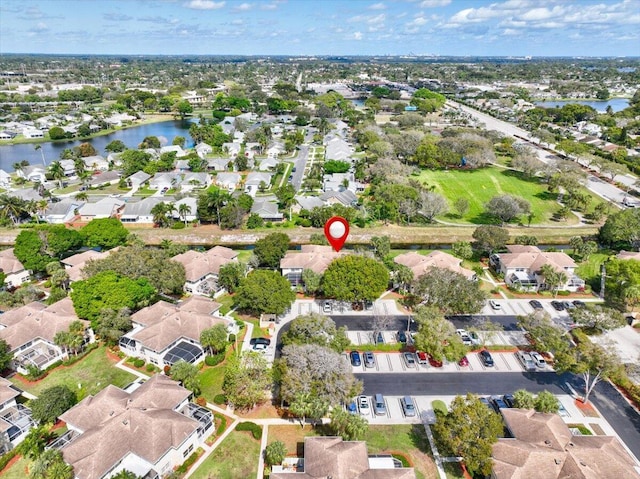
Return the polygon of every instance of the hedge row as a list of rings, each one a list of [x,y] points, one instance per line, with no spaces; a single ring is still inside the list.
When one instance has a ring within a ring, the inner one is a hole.
[[[255,439],[260,440],[262,436],[262,427],[252,422],[246,422],[241,423],[236,426],[236,430],[241,431],[250,431]]]

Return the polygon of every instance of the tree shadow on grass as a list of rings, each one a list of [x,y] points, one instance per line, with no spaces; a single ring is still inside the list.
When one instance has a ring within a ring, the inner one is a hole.
[[[545,190],[537,193],[533,195],[535,197],[545,201],[554,201],[557,199],[558,195],[557,193],[553,193]]]
[[[499,173],[506,177],[515,178],[521,181],[534,184],[541,185],[542,183],[542,178],[535,176],[530,177],[525,175],[521,172],[513,170],[503,170]]]
[[[410,438],[413,445],[422,452],[427,454],[432,455],[431,447],[430,446],[425,429],[425,426],[422,424],[413,424],[409,433]]]

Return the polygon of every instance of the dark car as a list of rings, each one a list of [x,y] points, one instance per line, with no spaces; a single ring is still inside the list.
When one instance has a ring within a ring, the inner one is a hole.
[[[506,403],[502,398],[498,397],[493,397],[492,400],[493,405],[497,413],[501,409],[508,408],[508,407]]]
[[[506,404],[508,408],[510,408],[514,407],[514,398],[513,394],[506,394],[503,396],[503,400]]]
[[[361,366],[361,359],[360,355],[358,351],[351,351],[349,354],[352,366]]]
[[[494,361],[490,353],[486,350],[483,350],[479,352],[480,358],[485,367],[493,367],[494,365]]]
[[[271,342],[270,339],[262,337],[257,337],[259,338],[252,338],[250,341],[250,345],[253,346],[257,344],[262,344],[268,346],[269,346]]]
[[[369,351],[363,353],[365,367],[375,367],[375,358],[373,353]]]
[[[385,343],[383,333],[379,331],[376,337],[376,344],[383,344]]]
[[[495,410],[489,401],[486,397],[480,397],[479,400],[482,404],[484,404],[487,408],[493,412],[495,412]]]
[[[554,301],[551,302],[552,307],[557,311],[564,311],[565,309],[565,308],[562,302],[554,300]]]
[[[542,310],[543,308],[543,306],[541,302],[537,300],[533,300],[529,301],[529,303],[532,308],[536,310]]]
[[[402,343],[406,343],[407,341],[407,336],[405,331],[404,330],[400,330],[397,334],[397,338],[398,342]]]
[[[586,303],[580,300],[575,300],[574,299],[573,304],[576,308],[584,308],[586,307]]]

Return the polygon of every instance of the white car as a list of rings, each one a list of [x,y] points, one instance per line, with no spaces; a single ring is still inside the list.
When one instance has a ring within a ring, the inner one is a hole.
[[[326,313],[330,314],[332,311],[332,307],[331,302],[327,301],[325,301],[323,307],[323,312]]]
[[[501,308],[501,304],[495,300],[490,300],[489,303],[490,307],[495,310],[500,310]]]
[[[252,346],[252,350],[257,352],[266,353],[266,351],[268,347],[268,345],[263,343],[257,343]]]
[[[545,368],[547,364],[545,359],[544,358],[540,353],[536,352],[531,352],[530,355],[533,361],[537,367],[543,369]]]
[[[463,329],[457,329],[456,332],[460,337],[463,343],[463,344],[468,346],[473,344],[472,338],[471,337],[467,331]]]
[[[369,397],[362,395],[357,397],[357,402],[358,408],[359,410],[361,415],[370,415],[371,413],[371,405]]]

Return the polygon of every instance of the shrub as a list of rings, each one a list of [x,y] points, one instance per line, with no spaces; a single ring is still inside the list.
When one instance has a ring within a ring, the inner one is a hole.
[[[17,449],[13,449],[8,452],[0,457],[0,471],[2,471],[12,459],[16,456],[17,452]]]
[[[236,335],[234,334],[230,334],[229,337],[229,341],[230,343],[234,343],[236,340]]]
[[[250,431],[256,440],[260,440],[262,436],[262,427],[252,422],[247,421],[241,423],[236,426],[236,430],[241,431]]]
[[[154,372],[154,371],[156,368],[153,364],[149,363],[150,364],[147,364],[146,368],[145,368],[147,372]]]
[[[446,405],[443,401],[439,400],[435,400],[433,401],[432,402],[432,406],[434,410],[434,412],[436,411],[440,411],[445,416],[448,412],[447,406]]]
[[[145,364],[145,360],[140,358],[136,358],[133,363],[136,368],[140,368],[144,366]]]
[[[214,416],[215,419],[219,420],[219,423],[216,429],[216,435],[219,436],[225,431],[227,424],[227,420],[225,416],[216,413]]]
[[[225,352],[222,352],[215,355],[210,356],[206,356],[205,360],[205,364],[208,366],[215,366],[221,363],[225,358]]]
[[[180,221],[176,222],[171,225],[171,229],[176,230],[184,229],[187,226],[182,222],[178,222]]]
[[[197,460],[203,451],[201,448],[199,448],[187,458],[184,463],[183,463],[174,470],[181,474],[186,473],[189,469]]]
[[[281,464],[286,457],[287,451],[285,444],[281,441],[275,441],[266,446],[264,453],[265,462],[270,466]]]
[[[202,407],[206,407],[206,402],[207,404],[206,398],[202,396],[200,396],[195,400],[196,404]]]
[[[224,394],[218,394],[214,396],[213,400],[214,404],[218,405],[222,405],[226,403],[226,398]]]
[[[406,468],[411,467],[411,465],[408,460],[404,455],[396,453],[393,453],[392,456],[396,459],[402,462],[402,467]]]
[[[568,296],[572,293],[570,291],[562,290],[558,291],[557,292],[557,296]]]

